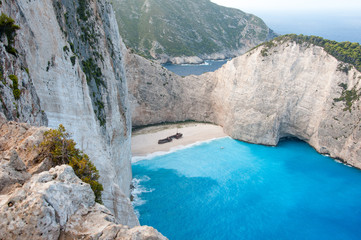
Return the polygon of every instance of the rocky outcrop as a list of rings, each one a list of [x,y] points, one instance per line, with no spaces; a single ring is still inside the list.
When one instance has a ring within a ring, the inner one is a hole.
[[[59,237],[61,229],[65,227],[69,217],[75,213],[80,208],[89,208],[95,204],[93,193],[90,186],[80,181],[75,175],[71,167],[64,165],[33,176],[29,181],[3,201],[0,209],[2,222],[0,228],[2,235],[5,239],[33,239],[37,238],[56,239]]]
[[[34,147],[42,141],[43,133],[48,129],[45,127],[33,127],[28,124],[12,122],[6,123],[6,119],[4,115],[0,113],[0,158],[2,159],[0,163],[0,194],[5,194],[11,191],[16,185],[23,184],[31,177],[31,174],[47,170],[51,167],[47,160],[38,163],[37,160],[39,153]]]
[[[90,185],[83,182],[77,177],[70,166],[64,165],[51,168],[52,164],[39,151],[37,147],[43,139],[43,134],[49,128],[43,127],[35,127],[25,123],[7,122],[4,115],[0,113],[0,233],[1,239],[109,239],[167,239],[153,228],[145,226],[130,227],[122,224],[108,208],[95,202],[95,197]],[[132,211],[131,207],[128,211]]]
[[[138,226],[131,228],[127,226],[118,224],[111,212],[102,205],[96,203],[91,209],[80,209],[73,215],[69,219],[65,227],[66,230],[61,233],[60,239],[78,239],[82,238],[97,239],[108,239],[131,240],[143,240],[165,240],[167,239],[156,230],[154,228],[146,226]]]
[[[285,42],[275,42],[272,47],[264,45],[230,61],[214,73],[207,73],[200,76],[179,77],[140,57],[129,56],[127,62],[131,69],[127,70],[130,90],[132,97],[133,124],[137,126],[169,121],[195,120],[215,123],[224,127],[225,132],[234,138],[253,143],[269,145],[276,145],[282,137],[296,137],[307,142],[320,152],[342,160],[356,167],[361,168],[361,131],[359,127],[361,117],[360,104],[361,86],[361,75],[358,71],[328,54],[323,48],[308,44],[298,44],[293,41]],[[143,66],[137,70],[137,66]]]
[[[108,209],[94,201],[95,197],[89,185],[83,182],[75,175],[73,169],[69,166],[63,165],[35,175],[20,188],[16,189],[11,195],[3,196],[0,205],[0,216],[2,220],[0,224],[1,239],[82,239],[86,238],[97,239],[167,239],[154,229],[148,226],[131,228],[124,225],[120,225],[114,216]]]
[[[0,54],[5,57],[0,62],[3,67],[3,75],[6,83],[2,90],[3,106],[0,110],[6,115],[7,119],[26,122],[36,125],[47,125],[52,128],[56,128],[62,123],[83,152],[89,155],[99,171],[104,189],[102,196],[104,204],[112,211],[121,223],[134,226],[139,224],[133,211],[129,199],[131,178],[130,145],[131,124],[127,97],[127,86],[124,73],[123,54],[125,47],[120,38],[114,14],[111,5],[104,0],[98,1],[93,0],[87,1],[53,0],[45,1],[2,1],[1,11],[14,19],[16,24],[20,26],[15,39],[15,48],[19,53],[17,57],[5,53],[0,43]],[[10,76],[11,73],[19,78],[20,99],[13,101]]]

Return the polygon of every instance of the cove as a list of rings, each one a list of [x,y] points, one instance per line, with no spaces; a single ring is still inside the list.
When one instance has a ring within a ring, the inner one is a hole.
[[[270,147],[250,144],[227,138],[222,138],[160,156],[154,157],[136,162],[132,165],[135,189],[135,199],[133,203],[140,217],[141,225],[151,225],[170,239],[361,239],[361,171],[344,165],[318,153],[306,143],[296,140],[281,141],[277,147]]]

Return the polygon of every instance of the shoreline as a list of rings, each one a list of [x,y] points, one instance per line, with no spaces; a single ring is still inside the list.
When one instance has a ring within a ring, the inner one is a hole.
[[[205,123],[176,123],[174,124],[169,124],[153,126],[148,127],[133,131],[132,136],[131,151],[132,149],[132,162],[138,159],[143,159],[153,154],[160,155],[186,147],[189,145],[199,144],[199,143],[229,136],[225,134],[221,126]],[[179,139],[174,139],[170,142],[162,144],[158,144],[158,140],[162,139],[177,133],[177,130],[184,135]]]

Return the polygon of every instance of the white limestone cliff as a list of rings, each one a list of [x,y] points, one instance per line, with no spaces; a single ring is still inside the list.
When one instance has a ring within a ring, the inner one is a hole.
[[[272,47],[262,46],[230,61],[214,73],[207,73],[200,76],[190,76],[183,78],[171,73],[157,65],[139,57],[128,55],[127,60],[127,67],[128,83],[131,97],[132,121],[135,126],[166,122],[190,120],[204,121],[218,124],[224,127],[225,132],[234,138],[253,143],[269,145],[276,145],[282,137],[296,137],[307,142],[321,153],[328,154],[332,157],[340,159],[353,166],[361,168],[361,129],[359,128],[361,116],[359,97],[348,103],[338,99],[349,91],[356,91],[356,95],[360,96],[361,81],[361,74],[353,67],[348,71],[341,70],[345,64],[325,52],[323,48],[308,44],[298,44],[290,40]],[[346,104],[353,104],[350,108]]]
[[[64,0],[47,1],[31,0],[2,1],[2,11],[14,19],[21,28],[17,33],[15,40],[15,47],[23,58],[21,63],[28,68],[41,109],[47,115],[48,127],[57,128],[59,124],[63,124],[76,142],[78,147],[90,156],[100,173],[100,180],[104,187],[102,195],[104,204],[112,211],[120,222],[132,226],[139,225],[129,200],[131,179],[130,146],[131,123],[127,97],[127,86],[124,74],[122,57],[125,47],[119,35],[116,21],[111,5],[104,0],[97,1],[93,0],[80,2]],[[26,75],[15,69],[13,74],[18,74],[20,84],[26,82]],[[35,120],[33,124],[45,124]]]
[[[47,125],[47,119],[46,114],[42,111],[39,98],[37,94],[31,77],[28,71],[28,67],[24,59],[23,52],[19,50],[20,53],[16,56],[7,52],[5,43],[6,41],[5,37],[3,37],[4,42],[0,41],[0,112],[4,113],[4,114],[8,120],[15,120],[21,122],[26,122],[35,125]],[[14,91],[14,81],[9,77],[15,77],[18,81],[19,96],[15,98]]]

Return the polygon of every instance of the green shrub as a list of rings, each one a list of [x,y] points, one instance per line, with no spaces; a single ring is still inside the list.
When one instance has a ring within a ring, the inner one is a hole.
[[[348,73],[351,69],[352,67],[349,65],[344,64],[340,63],[337,67],[337,71],[340,71],[345,73],[348,74]]]
[[[52,160],[53,166],[64,164],[69,164],[74,170],[75,174],[83,181],[90,185],[95,195],[95,201],[102,204],[101,195],[101,191],[103,191],[103,186],[98,182],[99,176],[99,172],[90,160],[88,156],[74,146],[77,144],[70,138],[70,134],[66,132],[64,126],[60,124],[58,130],[52,129],[44,133],[44,139],[39,146],[39,150],[45,158],[46,157]]]
[[[11,54],[15,56],[17,56],[17,52],[18,53],[16,49],[13,47],[9,45],[7,46],[5,46],[6,51]]]
[[[20,29],[21,28],[17,25],[13,23],[15,23],[15,20],[3,13],[1,13],[0,18],[0,36],[1,38],[3,34],[6,34],[9,40],[13,38],[15,34],[16,30]]]
[[[71,60],[73,67],[75,64],[76,57],[75,56],[71,56],[70,59]]]
[[[82,62],[83,70],[86,76],[87,82],[90,83],[93,78],[95,82],[97,87],[99,88],[100,85],[104,86],[102,87],[106,87],[106,86],[102,78],[102,72],[100,68],[94,61],[92,58],[87,59],[89,60],[83,61]]]
[[[77,12],[79,16],[79,18],[83,21],[87,21],[90,14],[88,8],[88,4],[90,4],[86,1],[88,0],[80,0],[78,1],[79,7],[77,8]]]
[[[20,97],[21,92],[20,91],[18,88],[18,77],[15,75],[9,75],[10,81],[11,79],[13,83],[12,84],[13,93],[15,100],[18,100]]]
[[[13,89],[13,95],[15,99],[16,100],[20,99],[20,97],[21,93],[19,89]]]
[[[0,70],[0,80],[3,84],[4,85],[6,86],[6,80],[4,79],[2,70]]]
[[[5,14],[3,13],[1,13],[0,18],[0,39],[4,33],[7,37],[8,41],[8,45],[6,46],[6,50],[10,53],[14,55],[16,55],[17,52],[12,46],[14,42],[14,38],[16,34],[16,31],[21,28],[17,25],[15,23],[14,19],[13,19]]]
[[[342,110],[351,112],[351,108],[353,103],[358,100],[360,99],[361,93],[357,91],[355,87],[350,90],[347,90],[347,85],[345,84],[340,84],[339,86],[343,88],[341,96],[338,98],[333,98],[334,102],[338,102],[342,101],[346,105],[344,109]]]
[[[66,53],[70,51],[68,47],[69,46],[64,46],[63,49],[64,52]]]
[[[68,42],[70,46],[71,51],[74,53],[75,53],[74,44],[72,42]]]

